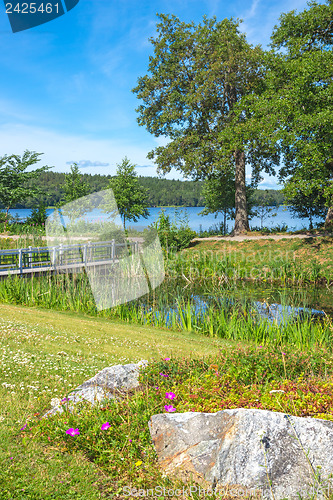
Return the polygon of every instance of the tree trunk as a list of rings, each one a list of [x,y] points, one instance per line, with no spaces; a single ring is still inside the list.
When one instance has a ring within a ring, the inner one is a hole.
[[[324,227],[326,228],[324,229],[333,228],[333,206],[331,206],[328,210],[326,217]]]
[[[244,233],[249,230],[248,216],[247,209],[246,191],[245,174],[245,155],[243,151],[238,150],[234,153],[235,163],[235,206],[236,210],[235,219],[235,224],[233,234],[236,235]]]

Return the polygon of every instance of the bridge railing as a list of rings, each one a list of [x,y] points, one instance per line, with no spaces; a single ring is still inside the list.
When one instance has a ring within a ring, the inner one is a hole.
[[[109,241],[91,242],[69,245],[64,245],[41,247],[31,247],[19,249],[0,250],[0,271],[18,271],[22,274],[24,270],[29,270],[45,268],[55,269],[59,266],[62,267],[78,265],[82,266],[105,261],[114,262],[120,258],[123,254],[125,249],[129,247],[133,253],[138,251],[138,243],[130,240],[126,243],[116,243],[114,239]]]

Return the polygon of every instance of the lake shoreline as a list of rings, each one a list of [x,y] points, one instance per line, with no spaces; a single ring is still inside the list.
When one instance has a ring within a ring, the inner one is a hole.
[[[149,215],[146,219],[141,217],[136,223],[129,221],[128,226],[133,228],[144,227],[154,224],[157,220],[162,210],[170,217],[170,222],[179,225],[183,222],[187,222],[190,228],[199,234],[213,230],[215,234],[222,231],[223,216],[219,213],[216,218],[214,214],[198,215],[205,207],[148,207]],[[286,227],[286,232],[301,231],[307,231],[309,223],[307,219],[294,218],[292,214],[286,206],[281,206],[277,207],[273,207],[275,215],[266,216],[262,220],[259,216],[251,218],[250,225],[252,230],[258,230],[264,227],[271,229],[276,228],[278,232],[282,232]],[[12,209],[8,212],[13,216],[17,215],[23,222],[31,213],[31,209]],[[94,210],[85,218],[90,221],[95,220],[104,220],[107,215],[98,210]],[[234,220],[227,219],[227,232],[230,233],[234,225]],[[318,223],[323,223],[324,219],[315,217],[313,220],[314,227]],[[47,208],[47,215],[51,214],[54,210]]]

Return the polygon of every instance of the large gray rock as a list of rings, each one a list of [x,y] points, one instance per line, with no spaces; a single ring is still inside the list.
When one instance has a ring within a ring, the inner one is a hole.
[[[222,491],[236,490],[240,497],[255,491],[262,494],[263,498],[279,500],[284,499],[299,499],[298,492],[306,495],[317,492],[312,498],[327,498],[329,491],[333,492],[333,479],[329,481],[330,474],[333,478],[333,422],[311,418],[305,418],[289,416],[282,413],[253,409],[235,409],[209,413],[170,413],[153,415],[149,423],[149,428],[159,461],[166,474],[174,475],[183,480],[187,480],[191,477],[205,488]]]
[[[66,409],[73,412],[74,404],[84,401],[88,401],[93,405],[106,399],[114,399],[114,391],[128,391],[139,387],[139,371],[140,367],[145,366],[149,361],[143,360],[136,364],[116,365],[103,369],[93,377],[79,386],[70,394],[50,409],[44,416],[50,416],[57,413],[61,413]]]

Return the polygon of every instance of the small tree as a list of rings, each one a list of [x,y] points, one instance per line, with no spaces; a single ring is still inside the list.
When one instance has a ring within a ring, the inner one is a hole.
[[[235,178],[231,171],[218,171],[205,181],[203,189],[203,195],[205,199],[205,209],[200,214],[205,215],[209,213],[215,213],[215,218],[220,211],[224,215],[223,228],[224,235],[227,230],[227,217],[234,219],[236,215],[235,204]],[[254,188],[252,184],[245,186],[245,191],[248,219],[250,220],[257,213],[253,210],[254,202]],[[235,230],[233,232],[235,235]]]
[[[111,179],[109,183],[108,188],[113,190],[113,192],[118,208],[118,212],[112,201],[103,205],[103,210],[114,216],[120,214],[124,225],[124,230],[126,227],[126,221],[131,220],[135,222],[139,219],[140,216],[147,218],[149,214],[147,208],[148,204],[147,197],[147,191],[139,184],[139,180],[135,171],[135,166],[130,163],[127,157],[125,157],[120,164],[117,164],[117,169],[116,176]]]
[[[263,223],[266,218],[270,215],[274,217],[278,214],[272,212],[277,208],[273,206],[275,203],[273,198],[267,190],[256,193],[256,215],[260,218],[261,230],[263,227]]]
[[[324,205],[326,200],[322,191],[323,190],[314,189],[313,185],[303,177],[304,173],[300,175],[295,175],[285,183],[284,191],[287,202],[290,206],[290,210],[294,217],[307,218],[309,219],[309,230],[313,229],[313,217],[322,217],[324,218],[328,208]]]
[[[74,201],[89,194],[90,192],[90,187],[87,182],[83,181],[83,177],[79,170],[78,164],[74,163],[70,168],[70,173],[65,175],[65,192],[64,201],[67,203]]]
[[[31,215],[27,218],[26,222],[28,225],[31,224],[35,224],[38,226],[44,226],[47,219],[47,215],[46,208],[45,204],[41,202],[37,207],[32,208]]]
[[[16,155],[4,156],[0,158],[0,202],[5,206],[5,231],[7,226],[8,214],[10,208],[15,206],[19,202],[23,202],[29,197],[33,197],[41,194],[42,190],[37,186],[32,184],[31,180],[36,179],[40,173],[45,171],[52,167],[44,166],[33,171],[27,172],[27,168],[35,164],[40,161],[39,157],[42,153],[31,152],[26,150],[22,156]]]
[[[67,215],[73,221],[91,210],[93,207],[90,199],[84,199],[91,191],[89,184],[83,180],[83,177],[79,170],[78,164],[74,163],[70,168],[70,173],[65,175],[64,197],[58,206],[59,209],[62,203],[66,203],[70,205],[61,209],[64,215]]]
[[[200,212],[200,215],[206,215],[210,213],[215,213],[215,219],[220,211],[223,215],[223,234],[226,234],[227,230],[227,217],[234,218],[235,214],[235,181],[232,175],[222,171],[205,181],[202,193],[204,200],[205,206],[204,210]]]

